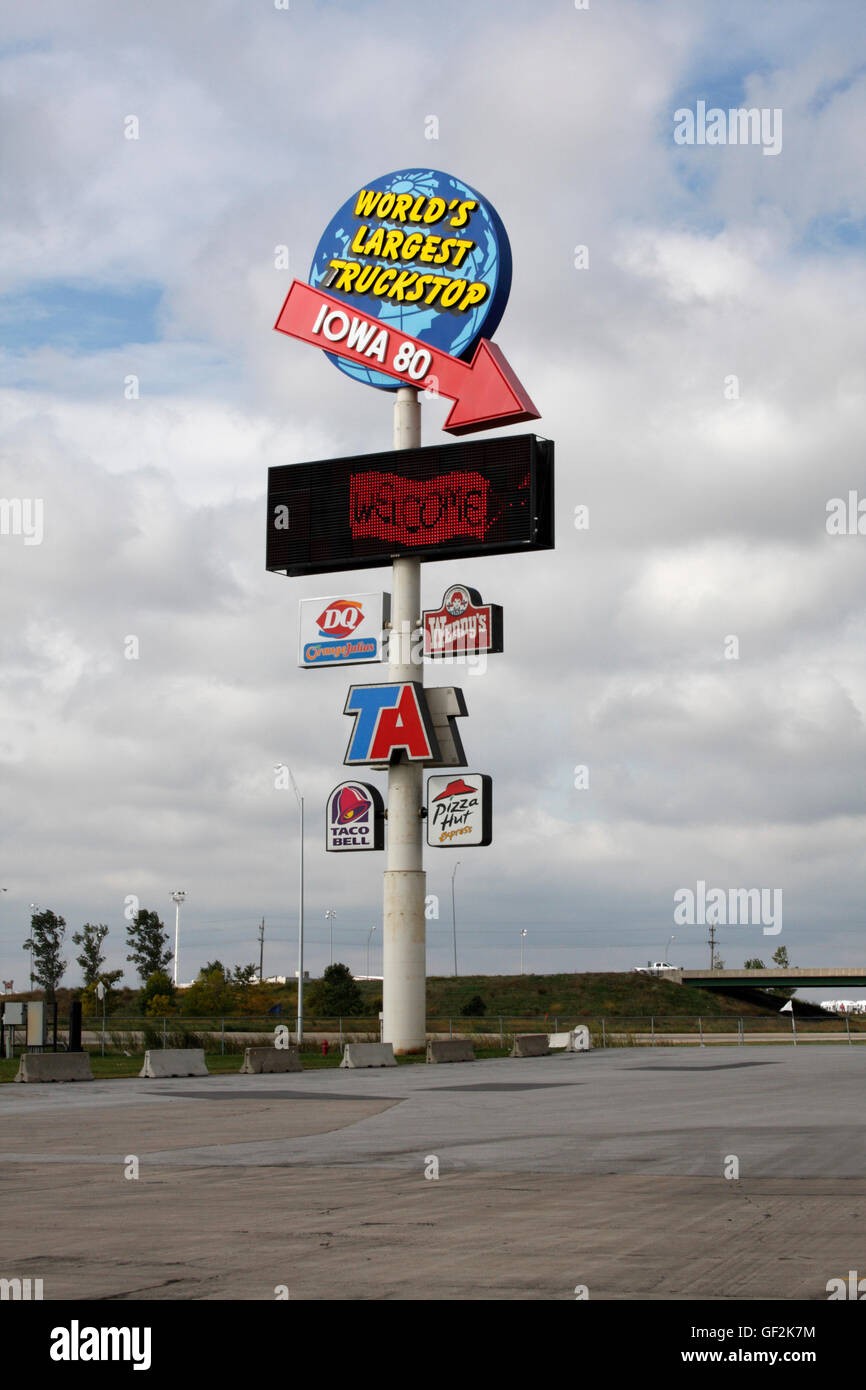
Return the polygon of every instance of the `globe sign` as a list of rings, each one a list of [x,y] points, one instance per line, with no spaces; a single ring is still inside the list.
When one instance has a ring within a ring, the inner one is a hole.
[[[473,187],[441,171],[407,169],[383,175],[366,183],[337,211],[317,245],[308,283],[347,303],[359,316],[372,317],[457,358],[470,360],[481,338],[490,338],[501,320],[510,291],[512,268],[510,247],[505,229],[495,209]],[[381,389],[396,390],[402,383],[382,371],[327,353],[334,366],[353,379]]]

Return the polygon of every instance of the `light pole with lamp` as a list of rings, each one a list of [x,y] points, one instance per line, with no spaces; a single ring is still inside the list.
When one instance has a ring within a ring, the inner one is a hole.
[[[367,969],[366,973],[369,980],[370,977],[370,944],[372,935],[376,929],[375,923],[369,930],[367,940],[366,957]]]
[[[455,898],[455,877],[457,869],[461,865],[459,860],[454,866],[451,877],[452,915],[453,958],[453,973],[456,978],[458,973],[457,962],[456,927]]]
[[[330,964],[334,965],[333,944],[333,921],[337,915],[334,910],[328,909],[325,913],[325,918],[330,924]]]
[[[34,979],[33,972],[32,916],[42,910],[39,905],[35,903],[30,904],[31,915],[30,948],[29,947],[30,961],[29,983],[30,987],[29,992],[32,992]]]
[[[96,986],[96,998],[102,1002],[102,1031],[101,1054],[104,1058],[105,1052],[105,986],[103,982],[99,981]]]
[[[525,973],[524,970],[524,953],[525,939],[527,935],[527,929],[521,929],[521,974]]]
[[[178,890],[171,893],[169,898],[175,903],[176,909],[176,920],[174,961],[173,980],[176,989],[178,985],[179,941],[179,920],[180,906],[185,900],[187,892]]]
[[[290,768],[286,765],[299,809],[300,816],[299,837],[299,924],[298,949],[297,1041],[299,1046],[303,1039],[303,973],[304,969],[303,956],[304,934],[304,799],[299,790]]]
[[[665,964],[669,963],[669,953],[671,944],[676,938],[674,934],[672,934],[669,939],[662,959]]]

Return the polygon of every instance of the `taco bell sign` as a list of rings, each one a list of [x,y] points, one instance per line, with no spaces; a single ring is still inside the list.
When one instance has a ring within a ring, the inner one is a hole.
[[[326,851],[331,852],[376,851],[384,849],[384,801],[378,789],[371,784],[349,781],[336,786],[328,797],[326,812]]]

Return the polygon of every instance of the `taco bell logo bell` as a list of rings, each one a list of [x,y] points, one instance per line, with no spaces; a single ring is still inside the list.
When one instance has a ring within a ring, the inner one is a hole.
[[[351,781],[335,787],[328,798],[326,814],[326,851],[333,852],[381,850],[384,845],[384,803],[378,789],[370,784]]]

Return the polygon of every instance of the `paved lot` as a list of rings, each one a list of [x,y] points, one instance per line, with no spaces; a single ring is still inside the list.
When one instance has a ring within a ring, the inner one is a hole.
[[[827,1279],[866,1265],[866,1053],[841,1046],[817,1049],[631,1050],[447,1066],[159,1081],[137,1079],[62,1086],[0,1087],[0,1187],[5,1215],[0,1236],[0,1274],[43,1278],[45,1298],[273,1298],[276,1285],[287,1285],[292,1298],[567,1299],[583,1283],[595,1299],[825,1299]],[[739,1181],[723,1176],[730,1154],[739,1159]],[[140,1161],[137,1181],[123,1176],[132,1154]],[[436,1157],[439,1180],[424,1178]]]

